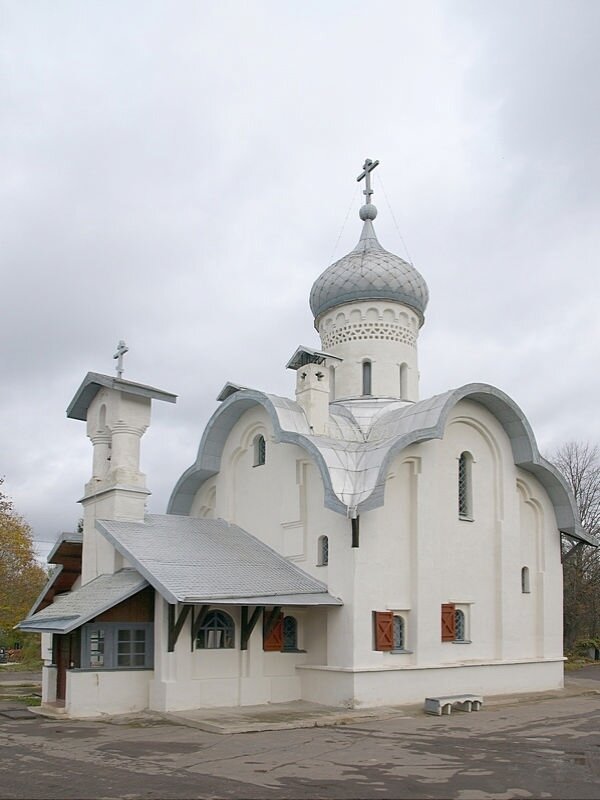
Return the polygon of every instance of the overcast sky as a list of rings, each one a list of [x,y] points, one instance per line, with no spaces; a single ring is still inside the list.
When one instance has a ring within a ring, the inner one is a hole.
[[[308,305],[310,286],[327,265],[353,247],[360,233],[358,175],[365,157],[381,159],[374,182],[378,237],[385,248],[411,259],[428,282],[431,298],[419,346],[422,398],[471,381],[486,381],[508,392],[528,415],[543,453],[572,438],[600,442],[599,304],[600,106],[598,94],[600,3],[595,0],[360,1],[99,0],[0,0],[0,210],[1,310],[0,475],[6,475],[5,490],[33,527],[36,540],[52,541],[61,530],[72,530],[82,512],[77,502],[91,473],[91,448],[82,422],[65,419],[65,409],[88,370],[113,374],[115,346],[122,337],[129,345],[124,376],[180,395],[177,406],[157,402],[142,448],[142,463],[151,490],[150,511],[162,514],[178,476],[194,461],[201,433],[226,380],[292,396],[295,375],[283,367],[298,344],[319,345]]]

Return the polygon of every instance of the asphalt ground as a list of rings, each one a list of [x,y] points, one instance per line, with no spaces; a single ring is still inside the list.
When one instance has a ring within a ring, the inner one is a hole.
[[[517,698],[505,704],[485,706],[480,712],[439,717],[416,714],[339,726],[225,735],[218,735],[146,715],[113,718],[105,721],[59,721],[33,716],[11,720],[0,712],[0,798],[124,798],[131,800],[146,798],[282,798],[455,798],[465,800],[520,798],[600,798],[600,669],[592,666],[568,678],[580,688],[580,694],[549,699]]]

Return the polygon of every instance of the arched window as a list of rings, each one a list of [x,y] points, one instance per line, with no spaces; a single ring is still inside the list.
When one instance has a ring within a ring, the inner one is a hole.
[[[328,537],[324,535],[319,537],[318,543],[317,566],[323,566],[328,565],[329,548],[328,543]]]
[[[459,609],[455,609],[455,641],[465,641],[465,615],[463,611]]]
[[[296,618],[292,616],[285,616],[283,620],[283,651],[298,651],[298,627]]]
[[[524,566],[521,571],[521,589],[522,593],[530,593],[530,579],[529,568],[526,566]]]
[[[266,442],[264,436],[260,435],[257,435],[254,440],[253,447],[254,445],[254,453],[253,466],[258,466],[266,464]]]
[[[406,363],[400,364],[400,399],[405,400],[408,398],[408,367]]]
[[[399,615],[394,615],[393,620],[393,650],[405,650],[405,621],[403,617]]]
[[[472,458],[471,454],[467,452],[462,452],[458,461],[458,513],[460,518],[468,519],[472,519],[473,514],[472,509]]]
[[[235,627],[234,622],[230,615],[222,611],[209,611],[199,631],[196,640],[196,649],[230,649],[234,647],[235,637]]]
[[[372,395],[372,364],[370,360],[365,360],[362,364],[362,395]]]

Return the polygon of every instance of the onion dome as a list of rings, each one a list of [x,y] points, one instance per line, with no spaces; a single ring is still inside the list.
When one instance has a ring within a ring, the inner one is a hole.
[[[385,250],[378,241],[372,223],[377,214],[377,208],[368,201],[360,210],[359,214],[364,223],[362,233],[358,243],[352,251],[328,267],[314,283],[310,296],[310,306],[316,321],[325,311],[345,303],[372,299],[396,301],[416,311],[422,326],[429,297],[428,287],[423,277],[412,265],[396,255]]]

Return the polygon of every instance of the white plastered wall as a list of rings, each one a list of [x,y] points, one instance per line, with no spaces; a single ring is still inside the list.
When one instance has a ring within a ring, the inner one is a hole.
[[[235,647],[230,649],[198,649],[191,643],[191,617],[184,625],[173,652],[167,652],[167,610],[165,601],[157,595],[155,630],[156,651],[154,676],[150,685],[150,708],[161,711],[205,707],[251,705],[292,701],[301,698],[301,679],[296,667],[307,662],[308,651],[324,651],[324,643],[317,609],[283,608],[284,613],[295,617],[298,623],[298,644],[300,652],[265,652],[262,648],[262,618],[259,619],[252,633],[246,650],[240,650],[241,626],[241,608],[215,605],[212,609],[223,611],[232,617],[235,627]]]
[[[355,585],[361,588],[354,593],[354,650],[351,662],[356,705],[417,701],[423,689],[440,694],[464,691],[469,679],[478,690],[489,693],[556,688],[562,682],[560,541],[553,510],[546,493],[534,477],[515,467],[509,438],[496,418],[479,404],[464,400],[453,409],[443,439],[412,446],[396,457],[387,477],[385,506],[362,515],[360,548],[354,551]],[[372,649],[372,611],[393,610],[406,618],[406,653],[385,653]],[[472,455],[473,519],[458,518],[458,459],[465,450]],[[332,674],[332,664],[315,678],[310,667],[302,668],[304,684],[312,699],[318,700],[325,685],[340,680],[339,702],[346,704],[349,689],[347,671]],[[466,643],[441,642],[441,603],[453,603],[466,614]],[[531,573],[531,594],[521,592],[521,568],[528,560]]]
[[[328,584],[330,593],[344,599],[343,608],[285,609],[299,619],[302,653],[264,653],[259,620],[246,651],[239,650],[240,608],[228,609],[236,624],[235,650],[191,650],[189,619],[172,654],[167,652],[166,604],[159,599],[156,612],[156,663],[150,691],[151,707],[162,710],[217,705],[257,704],[302,698],[332,705],[353,706],[422,701],[426,694],[472,691],[486,694],[553,689],[562,684],[560,545],[552,506],[541,485],[530,474],[515,467],[510,442],[499,421],[481,405],[465,400],[454,407],[443,438],[408,447],[393,460],[386,480],[385,506],[361,515],[359,548],[351,548],[350,520],[323,507],[323,484],[318,470],[299,446],[274,443],[268,415],[260,406],[247,411],[233,428],[223,451],[221,472],[199,488],[191,514],[220,517],[236,523]],[[383,653],[373,649],[372,611],[391,610],[406,618],[406,653]],[[440,604],[453,603],[467,615],[466,643],[441,642]],[[460,453],[472,455],[472,519],[459,519],[457,478]],[[253,440],[259,434],[267,440],[266,464],[253,467]],[[329,536],[329,565],[317,567],[317,543],[320,535]],[[521,568],[530,567],[531,593],[521,592]]]
[[[67,673],[67,685],[65,708],[67,715],[74,717],[93,717],[102,714],[114,714],[135,712],[148,708],[149,684],[153,674],[151,670],[108,670],[104,671],[70,670]]]

